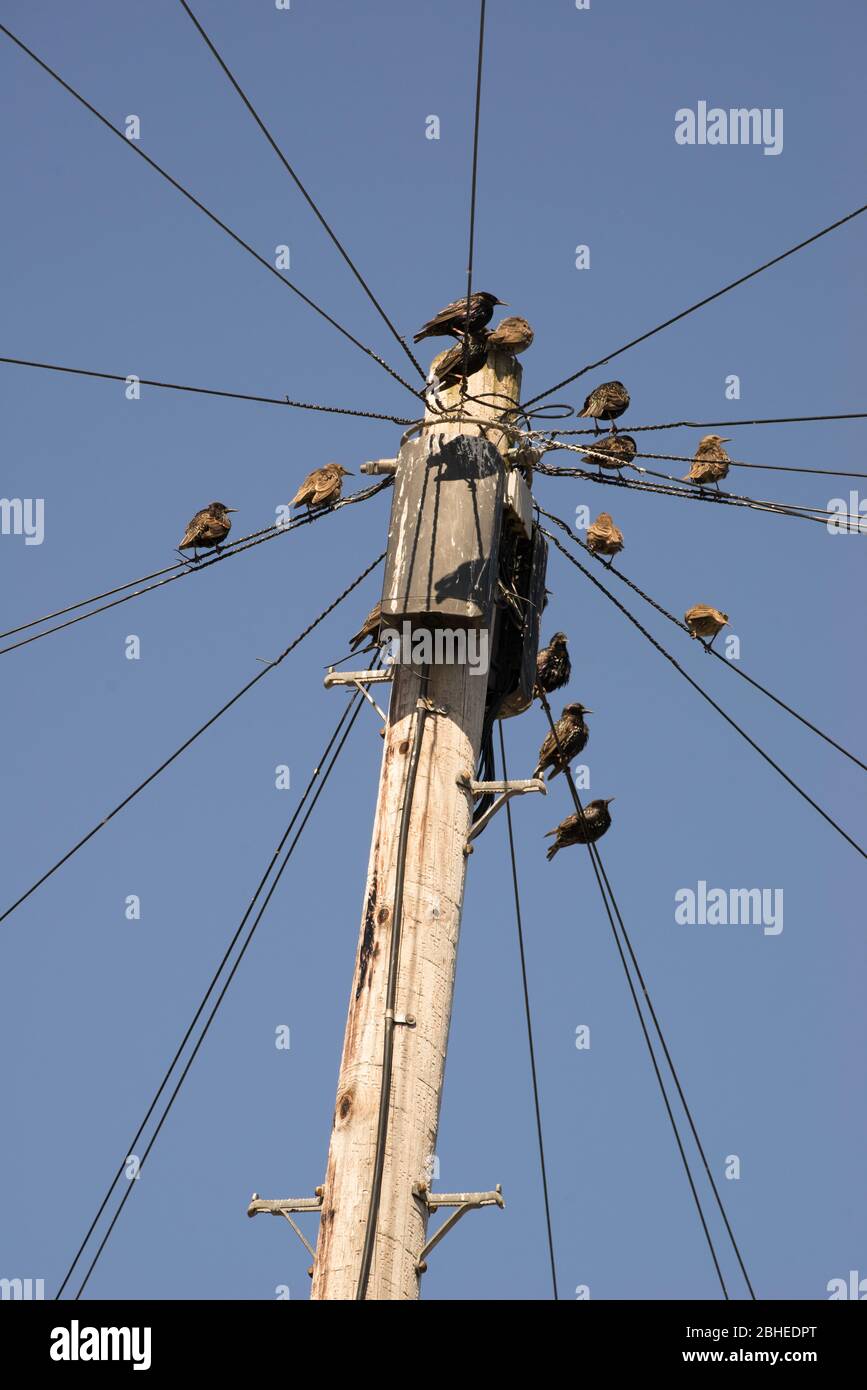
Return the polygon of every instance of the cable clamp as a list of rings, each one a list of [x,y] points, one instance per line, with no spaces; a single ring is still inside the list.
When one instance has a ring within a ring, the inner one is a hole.
[[[427,713],[446,716],[449,712],[446,706],[437,705],[432,698],[424,696],[420,696],[416,703],[416,708],[420,710],[424,709]]]
[[[412,1028],[416,1026],[417,1021],[415,1015],[396,1013],[392,1008],[386,1008],[384,1016],[386,1020],[391,1020],[395,1026],[404,1026]]]

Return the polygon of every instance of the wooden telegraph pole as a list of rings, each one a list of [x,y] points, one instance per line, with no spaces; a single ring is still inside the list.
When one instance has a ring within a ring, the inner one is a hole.
[[[313,1272],[313,1299],[417,1299],[429,1212],[435,1203],[427,1189],[436,1144],[454,985],[473,798],[463,781],[474,779],[480,748],[488,680],[466,664],[400,665],[394,672],[368,872],[320,1214],[320,1229]],[[468,383],[469,395],[483,399],[464,403],[460,421],[427,411],[419,447],[432,455],[459,437],[485,435],[502,456],[509,447],[509,431],[494,426],[509,418],[509,404],[519,401],[521,369],[511,354],[499,352]],[[383,1044],[387,1026],[393,1029],[393,1058],[381,1185],[369,1278],[361,1292],[359,1282],[375,1172],[383,1070]],[[432,530],[431,553],[423,559],[433,572],[460,574],[464,566],[495,559],[500,535],[493,535],[492,555],[456,554],[456,529],[445,506]],[[386,1020],[390,950],[396,911],[401,916],[393,1021]],[[416,764],[405,843],[401,902],[396,901],[401,821],[413,760]],[[456,1195],[452,1207],[502,1203],[497,1193]],[[471,518],[476,491],[473,483],[463,485],[463,507]],[[459,403],[458,387],[440,394],[450,413]],[[476,525],[468,533],[483,544],[483,529]],[[507,465],[494,457],[495,470],[505,477]],[[397,464],[396,493],[400,488],[403,453]],[[420,720],[420,744],[413,750]]]

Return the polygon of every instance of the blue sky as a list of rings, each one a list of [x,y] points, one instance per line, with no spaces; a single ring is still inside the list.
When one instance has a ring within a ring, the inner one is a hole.
[[[546,628],[569,631],[575,668],[569,694],[595,710],[587,753],[594,795],[617,796],[604,859],[759,1296],[822,1299],[828,1280],[867,1268],[864,1203],[864,863],[711,710],[576,571],[552,555]],[[524,360],[524,395],[534,395],[859,204],[863,10],[853,3],[707,4],[489,3],[479,170],[476,278],[532,320],[538,337]],[[323,669],[378,595],[376,576],[2,926],[2,1275],[60,1280],[290,816],[296,793],[274,789],[276,764],[302,788],[346,697],[322,688]],[[375,719],[360,721],[88,1288],[91,1297],[270,1299],[279,1284],[306,1298],[308,1257],[284,1223],[245,1218],[248,1197],[309,1194],[323,1176],[381,751]],[[3,354],[240,391],[412,415],[408,393],[289,294],[4,39],[0,75],[5,110]],[[286,643],[384,547],[388,494],[5,657],[2,870],[4,907]],[[465,286],[476,6],[294,0],[291,10],[199,0],[196,12],[405,334]],[[268,525],[310,467],[394,454],[398,426],[146,389],[131,403],[120,386],[3,366],[3,496],[45,499],[45,543],[0,535],[2,628],[169,563],[187,517],[215,496],[237,507],[236,535]],[[719,1292],[584,852],[545,861],[543,834],[570,809],[559,784],[514,808],[561,1297],[587,1283],[593,1298],[715,1298]],[[177,4],[71,6],[8,0],[2,20],[117,124],[139,115],[143,146],[266,256],[287,242],[297,283],[402,372],[401,355]],[[540,502],[567,519],[581,503],[611,510],[627,537],[622,569],[673,612],[708,601],[730,613],[744,668],[863,756],[863,638],[859,539],[796,520],[539,478]],[[441,1190],[504,1188],[507,1209],[473,1214],[436,1252],[422,1290],[427,1299],[544,1299],[550,1288],[504,824],[494,821],[470,862],[439,1150]],[[864,285],[862,224],[855,222],[617,360],[638,423],[842,412],[863,407],[855,316]],[[817,801],[863,841],[863,774],[645,609],[637,614]],[[864,422],[733,429],[732,456],[763,463],[859,468]],[[784,109],[784,149],[684,147],[674,141],[675,111],[699,103]],[[784,931],[675,924],[675,892],[697,884],[784,890]],[[823,506],[851,481],[740,471],[732,490]],[[506,727],[512,775],[528,774],[545,729],[538,707]],[[694,432],[653,435],[663,453],[692,452]],[[586,378],[556,396],[580,408]],[[728,1154],[741,1157],[740,1181],[721,1177]],[[590,270],[574,269],[575,245],[591,246]],[[125,920],[127,895],[141,896],[141,921]],[[291,1051],[274,1048],[278,1025],[291,1026]],[[741,400],[724,399],[729,373],[741,377]],[[425,139],[427,115],[440,115],[441,140]],[[580,1024],[592,1029],[589,1052],[573,1045]],[[141,659],[125,659],[128,635],[140,637]],[[733,1293],[743,1289],[719,1238]]]

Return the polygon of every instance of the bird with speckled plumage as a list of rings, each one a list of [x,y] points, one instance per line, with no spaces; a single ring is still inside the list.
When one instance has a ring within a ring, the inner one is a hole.
[[[710,642],[704,644],[711,647],[714,640],[723,627],[727,625],[729,621],[728,615],[709,605],[695,604],[684,614],[684,621],[689,630],[692,637],[699,639],[710,638]]]
[[[486,336],[469,336],[465,347],[464,340],[460,339],[455,345],[444,352],[432,363],[431,374],[441,387],[454,386],[466,377],[472,376],[485,366],[488,352],[488,341]]]
[[[707,483],[715,483],[719,488],[719,481],[726,477],[730,462],[729,456],[722,446],[726,442],[730,442],[728,438],[709,433],[700,440],[690,469],[683,479],[703,485]]]
[[[582,448],[582,452],[589,463],[597,465],[598,469],[621,469],[631,464],[637,454],[637,447],[634,438],[626,434],[615,433],[606,436],[598,442]]]
[[[630,396],[625,386],[618,381],[604,383],[593,389],[587,397],[582,410],[579,414],[579,418],[592,418],[598,432],[598,420],[611,421],[611,433],[616,433],[615,420],[625,412],[630,403]]]
[[[466,295],[446,305],[426,323],[412,338],[417,343],[428,337],[443,336],[462,337],[466,333],[478,336],[491,320],[495,306],[506,304],[490,292],[478,291],[470,295],[468,315]]]
[[[290,506],[306,504],[308,511],[338,500],[341,495],[343,476],[352,476],[351,472],[340,465],[333,462],[311,472],[304,480],[290,502]]]
[[[212,502],[205,508],[198,511],[187,525],[184,535],[177,550],[194,549],[194,559],[198,559],[198,548],[219,550],[220,545],[228,535],[232,525],[227,514],[236,510],[220,502]]]
[[[571,661],[568,651],[566,634],[562,632],[555,632],[547,646],[538,652],[536,670],[536,693],[542,692],[550,694],[566,685],[571,677]]]
[[[608,556],[610,565],[614,556],[624,549],[623,533],[615,524],[610,514],[603,511],[588,527],[586,533],[586,544],[591,553],[602,556]]]
[[[593,712],[578,702],[571,702],[565,706],[560,717],[544,739],[539,751],[538,762],[533,774],[534,779],[542,777],[546,769],[551,768],[549,781],[562,772],[569,761],[583,750],[589,738],[589,731],[584,716]]]
[[[546,838],[556,836],[555,843],[547,849],[546,857],[550,862],[560,849],[577,844],[592,844],[602,837],[611,826],[611,817],[608,807],[615,798],[593,800],[583,810],[583,816],[576,812],[564,819],[557,827],[546,833]]]
[[[380,600],[370,611],[359,629],[350,640],[350,647],[353,652],[368,640],[377,639],[382,623],[381,604]]]
[[[491,350],[506,351],[515,355],[522,353],[532,345],[534,338],[534,330],[525,318],[518,316],[507,316],[488,334],[488,345]]]

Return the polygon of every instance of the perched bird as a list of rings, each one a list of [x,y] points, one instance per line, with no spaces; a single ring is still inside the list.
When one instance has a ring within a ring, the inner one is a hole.
[[[488,335],[488,347],[494,350],[504,350],[516,355],[524,351],[531,346],[534,339],[534,331],[527,320],[519,316],[507,316]]]
[[[637,453],[636,443],[631,436],[616,433],[607,436],[597,443],[588,446],[582,450],[586,455],[588,462],[596,464],[599,469],[619,469],[631,464]]]
[[[612,421],[612,433],[616,433],[615,419],[624,413],[630,404],[630,396],[624,385],[619,380],[602,384],[594,389],[587,397],[579,417],[586,418],[593,418],[598,432],[598,420]]]
[[[359,630],[350,640],[350,647],[354,651],[369,639],[377,638],[382,621],[381,606],[381,600],[370,611]]]
[[[462,337],[466,330],[472,335],[478,336],[490,321],[495,305],[509,306],[494,295],[487,292],[477,291],[470,296],[468,315],[466,296],[445,306],[414,335],[413,341],[417,343],[427,337],[442,336]]]
[[[712,646],[714,638],[728,622],[728,615],[711,606],[702,604],[695,604],[685,613],[684,620],[692,637],[700,639],[705,638],[711,638],[710,643],[704,643],[708,647]]]
[[[624,548],[623,532],[615,525],[610,514],[603,511],[587,529],[586,536],[586,543],[592,553],[609,557],[609,567],[613,557]]]
[[[343,476],[352,476],[350,471],[333,462],[311,472],[304,480],[291,501],[290,506],[305,504],[309,510],[337,500],[341,494]]]
[[[563,820],[556,828],[546,833],[546,837],[556,836],[556,842],[547,849],[546,858],[550,861],[560,849],[576,844],[590,844],[598,840],[611,826],[611,816],[607,808],[615,798],[593,800],[583,810],[583,817],[576,812]]]
[[[547,768],[552,768],[549,781],[561,771],[572,757],[576,756],[584,749],[589,737],[589,730],[586,725],[584,716],[592,712],[578,702],[572,702],[564,707],[560,719],[556,721],[555,728],[548,733],[540,747],[538,764],[533,773],[534,778],[540,778]]]
[[[730,460],[728,455],[722,445],[729,441],[728,437],[722,437],[716,434],[708,434],[700,440],[691,468],[684,479],[701,484],[714,482],[718,487],[719,481],[727,476]]]
[[[431,373],[442,387],[455,385],[464,378],[464,363],[465,347],[462,337],[455,345],[442,354],[440,358],[436,360],[431,369]],[[470,336],[466,346],[466,377],[472,375],[484,368],[488,350],[488,340],[484,333],[480,336]]]
[[[566,634],[555,631],[548,646],[541,650],[537,655],[536,674],[536,690],[549,694],[566,685],[571,677],[571,662],[568,652]]]
[[[177,550],[192,548],[196,560],[198,548],[208,549],[213,548],[219,550],[220,543],[225,539],[232,527],[227,513],[236,511],[220,502],[212,502],[205,508],[197,512],[188,524]]]

